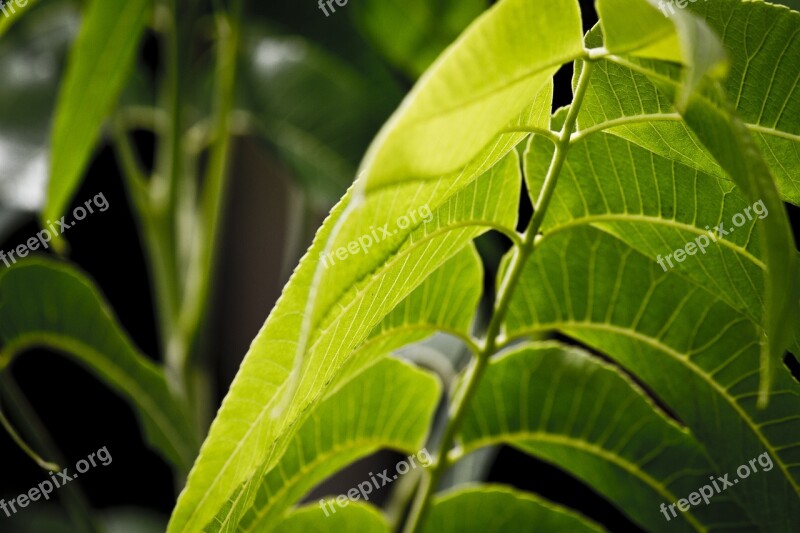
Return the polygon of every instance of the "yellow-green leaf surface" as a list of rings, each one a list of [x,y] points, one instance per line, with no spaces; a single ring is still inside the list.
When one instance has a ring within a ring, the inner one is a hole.
[[[0,370],[5,369],[17,355],[29,349],[40,346],[60,351],[75,359],[128,401],[141,421],[145,435],[150,444],[181,471],[187,472],[197,454],[198,442],[188,414],[170,392],[163,371],[138,352],[91,281],[70,266],[49,260],[28,260],[0,273],[0,338],[3,344],[0,354]]]
[[[575,0],[553,0],[546,2],[527,0],[503,0],[484,13],[442,55],[423,76],[373,142],[362,165],[361,185],[367,192],[411,179],[432,179],[465,166],[505,127],[512,122],[563,63],[568,62],[584,53],[579,7]]]
[[[709,505],[698,506],[667,520],[659,508],[663,504],[669,505],[697,490],[715,473],[701,447],[689,434],[667,419],[637,387],[618,370],[579,350],[554,343],[528,345],[493,359],[471,405],[461,433],[463,454],[484,446],[503,443],[511,445],[551,463],[579,478],[601,494],[647,531],[680,531],[745,529],[756,527],[727,493],[715,494]]]
[[[284,513],[315,486],[347,465],[382,448],[387,448],[415,454],[422,448],[433,413],[438,403],[441,388],[435,377],[406,363],[387,357],[359,374],[316,407],[294,437],[290,445],[275,467],[266,472],[260,471],[245,483],[205,531],[270,531]]]
[[[70,53],[68,67],[62,84],[55,115],[51,143],[50,176],[47,201],[41,220],[57,220],[63,214],[80,182],[101,132],[104,120],[116,101],[134,64],[140,36],[144,29],[150,6],[149,0],[92,0],[84,10],[81,29]]]
[[[477,485],[451,491],[437,498],[432,508],[429,519],[423,529],[424,533],[517,533],[522,530],[571,533],[596,532],[603,531],[599,526],[565,509],[523,492],[499,485]]]
[[[630,55],[680,63],[686,67],[683,75],[684,85],[679,96],[681,108],[707,75],[716,79],[724,77],[728,67],[725,52],[718,38],[704,22],[687,10],[677,9],[669,17],[658,10],[655,0],[597,0],[597,9],[605,36],[604,49],[614,54]]]
[[[468,244],[432,274],[418,287],[389,313],[373,330],[366,341],[352,353],[346,367],[358,369],[378,356],[389,353],[393,350],[422,340],[437,332],[444,332],[461,339],[469,339],[472,322],[482,293],[483,275],[483,266],[474,245]]]

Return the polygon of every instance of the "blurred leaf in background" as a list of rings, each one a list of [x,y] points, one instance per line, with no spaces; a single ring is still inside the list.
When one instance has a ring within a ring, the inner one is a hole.
[[[465,27],[487,7],[486,0],[455,1],[451,0],[391,2],[370,1],[348,4],[326,17],[315,3],[301,4],[267,3],[250,6],[252,17],[245,17],[241,75],[244,92],[242,105],[250,112],[255,132],[293,172],[311,204],[326,212],[354,179],[358,165],[370,141],[413,83],[425,69]]]
[[[353,5],[353,12],[358,25],[362,32],[389,61],[412,79],[418,78],[445,48],[457,38],[470,22],[488,8],[488,0],[365,0]]]

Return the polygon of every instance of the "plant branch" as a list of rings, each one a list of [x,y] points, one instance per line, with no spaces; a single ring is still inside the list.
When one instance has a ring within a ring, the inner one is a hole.
[[[176,284],[173,264],[169,259],[173,253],[164,234],[162,213],[155,209],[150,187],[138,161],[126,129],[124,119],[117,114],[112,123],[112,136],[122,172],[123,180],[132,204],[132,211],[136,217],[141,233],[142,243],[147,255],[150,273],[153,281],[160,335],[162,340],[162,350],[164,354],[169,353],[167,339],[175,328],[178,305],[177,295],[173,289]]]
[[[195,352],[192,348],[198,345],[198,335],[206,318],[215,266],[215,252],[219,238],[221,216],[226,198],[227,180],[231,151],[232,115],[235,97],[236,63],[239,41],[239,21],[241,2],[234,1],[230,13],[217,13],[217,27],[218,33],[216,67],[217,84],[214,97],[214,110],[210,125],[212,143],[199,206],[199,227],[194,228],[193,240],[179,325],[180,331],[188,349],[181,354],[182,358],[173,361],[173,366],[186,374],[190,372],[189,354]],[[205,416],[200,412],[201,421]]]
[[[182,322],[188,336],[191,340],[197,332],[208,297],[209,289],[214,268],[214,251],[218,236],[222,209],[225,199],[227,170],[229,165],[231,141],[230,126],[234,98],[236,57],[238,44],[238,22],[235,17],[219,14],[218,19],[219,40],[217,50],[217,70],[216,77],[219,81],[215,97],[215,108],[213,120],[215,136],[215,141],[211,148],[206,176],[200,204],[201,216],[201,231],[196,235],[197,241],[196,253],[193,263],[194,267],[188,281],[187,302]]]
[[[556,144],[556,148],[542,188],[535,203],[533,216],[523,235],[521,246],[515,246],[510,264],[499,288],[491,321],[487,329],[484,343],[476,357],[472,359],[461,384],[457,388],[450,406],[446,426],[429,475],[425,477],[415,499],[405,529],[407,533],[417,533],[425,521],[433,495],[443,474],[450,465],[448,454],[454,443],[471,401],[492,356],[496,352],[500,337],[500,330],[513,294],[528,258],[534,251],[536,239],[570,146],[570,137],[575,127],[577,116],[587,89],[593,63],[585,60],[579,79],[572,104]]]

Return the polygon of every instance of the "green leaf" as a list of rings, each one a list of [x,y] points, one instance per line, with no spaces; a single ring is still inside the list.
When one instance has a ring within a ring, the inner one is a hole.
[[[447,332],[461,338],[467,338],[472,320],[481,294],[482,266],[475,247],[470,244],[465,247],[432,274],[418,287],[389,313],[373,330],[366,341],[353,351],[337,378],[339,386],[331,390],[330,395],[342,387],[354,394],[358,390],[358,403],[364,405],[359,386],[351,386],[350,377],[354,373],[363,372],[363,368],[396,348],[420,341],[437,331]],[[232,527],[238,523],[228,515],[243,513],[242,509],[251,509],[239,499],[237,511],[231,511],[227,506],[217,517],[217,523]],[[273,474],[273,485],[283,483],[282,490],[288,490],[290,484],[285,478],[276,480]],[[332,461],[337,465],[344,465],[356,459],[346,456]],[[314,418],[336,419],[336,415],[318,416],[315,410]],[[379,364],[382,371],[394,374],[383,364]],[[461,287],[458,295],[451,294],[455,287]],[[265,475],[253,475],[250,482]],[[270,510],[276,504],[269,502],[267,506]],[[345,413],[346,409],[340,409],[336,413]],[[381,394],[388,395],[390,387]],[[287,461],[283,458],[277,468]],[[419,448],[422,444],[405,448]],[[310,487],[304,478],[306,490]],[[211,529],[217,531],[216,523]],[[403,400],[399,398],[397,404],[401,404]],[[338,403],[347,403],[343,399]],[[366,378],[367,381],[377,378]],[[353,450],[357,453],[363,450]]]
[[[358,368],[378,356],[407,345],[421,341],[437,332],[444,332],[469,342],[471,325],[482,293],[483,271],[481,260],[473,244],[468,244],[432,274],[418,287],[389,313],[372,331],[366,341],[353,352],[348,363],[349,367]]]
[[[698,444],[689,434],[667,419],[637,387],[617,369],[580,350],[546,342],[518,348],[492,360],[472,402],[461,433],[462,447],[459,454],[466,454],[480,447],[501,443],[508,444],[556,465],[587,483],[648,531],[688,531],[755,526],[727,493],[715,494],[709,505],[698,506],[667,520],[659,507],[669,505],[699,489],[715,472]]]
[[[319,506],[311,505],[299,509],[291,513],[276,526],[273,531],[279,533],[313,532],[318,533],[339,533],[349,531],[357,531],[361,533],[387,533],[391,531],[383,516],[372,506],[357,502],[350,502],[347,507],[342,508],[336,507],[336,512],[332,514],[326,514]]]
[[[163,371],[140,354],[120,327],[108,306],[89,279],[69,266],[49,260],[31,259],[0,272],[0,338],[4,344],[0,356],[0,370],[7,368],[15,356],[33,347],[45,347],[62,352],[79,362],[129,402],[140,419],[148,443],[183,472],[188,471],[197,452],[196,434],[188,414],[170,392]]]
[[[599,526],[560,507],[541,500],[529,494],[498,485],[480,485],[472,487],[455,490],[437,498],[423,532],[428,533],[471,533],[500,532],[517,533],[524,527],[539,531],[573,533],[603,531]]]
[[[448,0],[436,2],[428,2],[424,0],[364,0],[349,7],[362,31],[389,60],[413,79],[417,79],[446,47],[457,38],[464,28],[487,8],[487,0]]]
[[[631,53],[636,55],[680,62],[682,58],[675,23],[661,13],[648,0],[598,0],[596,4],[598,15],[606,37],[604,44],[608,51],[614,53]]]
[[[591,226],[616,237],[643,255],[683,276],[696,286],[712,288],[720,299],[747,316],[757,325],[763,321],[765,267],[756,226],[772,214],[751,205],[733,183],[702,172],[673,160],[662,157],[609,133],[598,132],[573,142],[541,230],[548,236],[582,226]],[[531,141],[526,154],[526,174],[532,191],[540,187],[552,153],[552,143],[536,135]],[[690,242],[695,242],[693,255],[678,263],[672,253]],[[709,234],[720,222],[730,235],[713,240]],[[732,221],[737,215],[743,218],[742,227],[736,227]]]
[[[495,5],[480,17],[449,47],[420,80],[376,138],[362,163],[360,174],[361,187],[367,192],[413,179],[430,179],[462,168],[518,116],[520,112],[545,85],[562,64],[584,54],[580,14],[576,0],[554,0],[543,4],[526,0],[506,0]]]
[[[295,435],[290,445],[275,467],[266,472],[260,470],[241,487],[230,502],[203,531],[270,531],[270,524],[276,524],[285,511],[326,478],[353,462],[383,448],[389,448],[408,453],[415,453],[423,446],[431,418],[439,401],[441,388],[434,376],[395,359],[385,358],[353,378],[315,408],[310,416]]]
[[[605,50],[615,54],[630,55],[680,63],[685,66],[684,83],[678,101],[678,107],[683,108],[691,95],[701,84],[705,75],[718,79],[725,77],[728,66],[724,50],[718,38],[707,25],[688,11],[679,8],[669,15],[665,12],[667,8],[661,3],[662,12],[655,8],[655,0],[597,0],[597,8],[605,38]]]
[[[510,233],[516,225],[516,211],[506,207],[519,204],[519,164],[515,153],[508,154],[521,139],[521,134],[502,135],[472,166],[449,181],[451,187],[444,189],[435,181],[415,182],[374,192],[367,203],[352,203],[349,195],[335,208],[292,277],[246,357],[204,445],[171,519],[170,532],[201,527],[208,523],[236,489],[259,468],[272,469],[292,436],[291,431],[329,389],[336,386],[350,357],[388,313],[432,273],[476,237],[491,227]],[[369,235],[380,237],[366,253],[360,250],[341,258],[335,253]],[[348,365],[347,372],[358,370]]]
[[[556,330],[604,353],[634,374],[685,423],[702,446],[718,473],[734,473],[739,466],[767,452],[775,466],[727,490],[760,527],[781,529],[800,520],[798,481],[800,477],[796,440],[800,424],[800,387],[784,367],[778,369],[769,408],[757,409],[760,330],[751,320],[725,303],[715,288],[692,284],[675,271],[664,272],[653,260],[601,230],[579,224],[568,231],[545,233],[537,244],[536,252],[525,266],[517,292],[513,295],[505,322],[506,334],[510,339]]]
[[[144,29],[150,6],[149,0],[127,0],[122,3],[100,0],[92,0],[86,10],[79,35],[70,53],[68,68],[60,92],[55,115],[51,143],[50,177],[47,202],[41,220],[57,220],[66,208],[79,184],[100,135],[104,120],[112,108],[123,87],[134,64],[140,36]]]

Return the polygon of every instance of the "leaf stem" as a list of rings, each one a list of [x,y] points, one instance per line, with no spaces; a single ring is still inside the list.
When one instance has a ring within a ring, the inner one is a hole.
[[[186,287],[184,305],[181,311],[180,322],[181,331],[190,349],[197,343],[197,337],[202,328],[210,296],[210,288],[215,268],[215,253],[220,227],[220,221],[226,197],[227,180],[231,151],[232,114],[235,97],[236,71],[236,61],[239,42],[239,22],[241,2],[234,1],[230,13],[218,13],[217,18],[218,38],[216,72],[217,85],[215,94],[214,113],[211,121],[213,136],[213,143],[210,149],[208,165],[198,208],[200,225],[192,236],[194,240]],[[184,353],[184,359],[175,363],[184,369],[190,362],[186,359],[191,351]]]
[[[162,350],[166,357],[169,350],[169,337],[175,329],[178,305],[177,295],[174,291],[177,282],[172,262],[168,259],[174,255],[166,237],[164,227],[164,213],[154,206],[154,200],[151,194],[153,182],[149,186],[136,156],[125,126],[124,120],[118,113],[112,122],[112,135],[120,164],[123,178],[141,233],[142,243],[148,258],[148,264],[154,287],[160,336],[162,340]]]
[[[61,463],[66,463],[57,449],[41,420],[18,387],[9,372],[4,372],[0,377],[0,389],[12,414],[18,419],[26,421],[22,431],[30,442]],[[76,531],[88,533],[98,533],[103,530],[94,521],[90,507],[78,484],[68,484],[62,487],[59,495]]]
[[[580,108],[588,86],[593,63],[589,61],[584,61],[571,107],[557,141],[552,161],[534,207],[534,213],[522,237],[522,244],[514,248],[512,259],[498,290],[493,313],[482,347],[470,364],[462,381],[455,391],[449,410],[445,429],[428,476],[424,478],[413,504],[404,531],[408,533],[417,533],[425,521],[433,495],[443,474],[450,465],[448,454],[454,443],[471,401],[491,358],[501,340],[501,327],[513,294],[528,258],[533,252],[538,234],[570,146],[570,136],[574,130]]]
[[[2,408],[0,408],[0,423],[12,439],[23,452],[27,455],[41,468],[46,471],[60,472],[61,470],[59,465],[53,462],[44,461],[20,436],[3,412]]]

